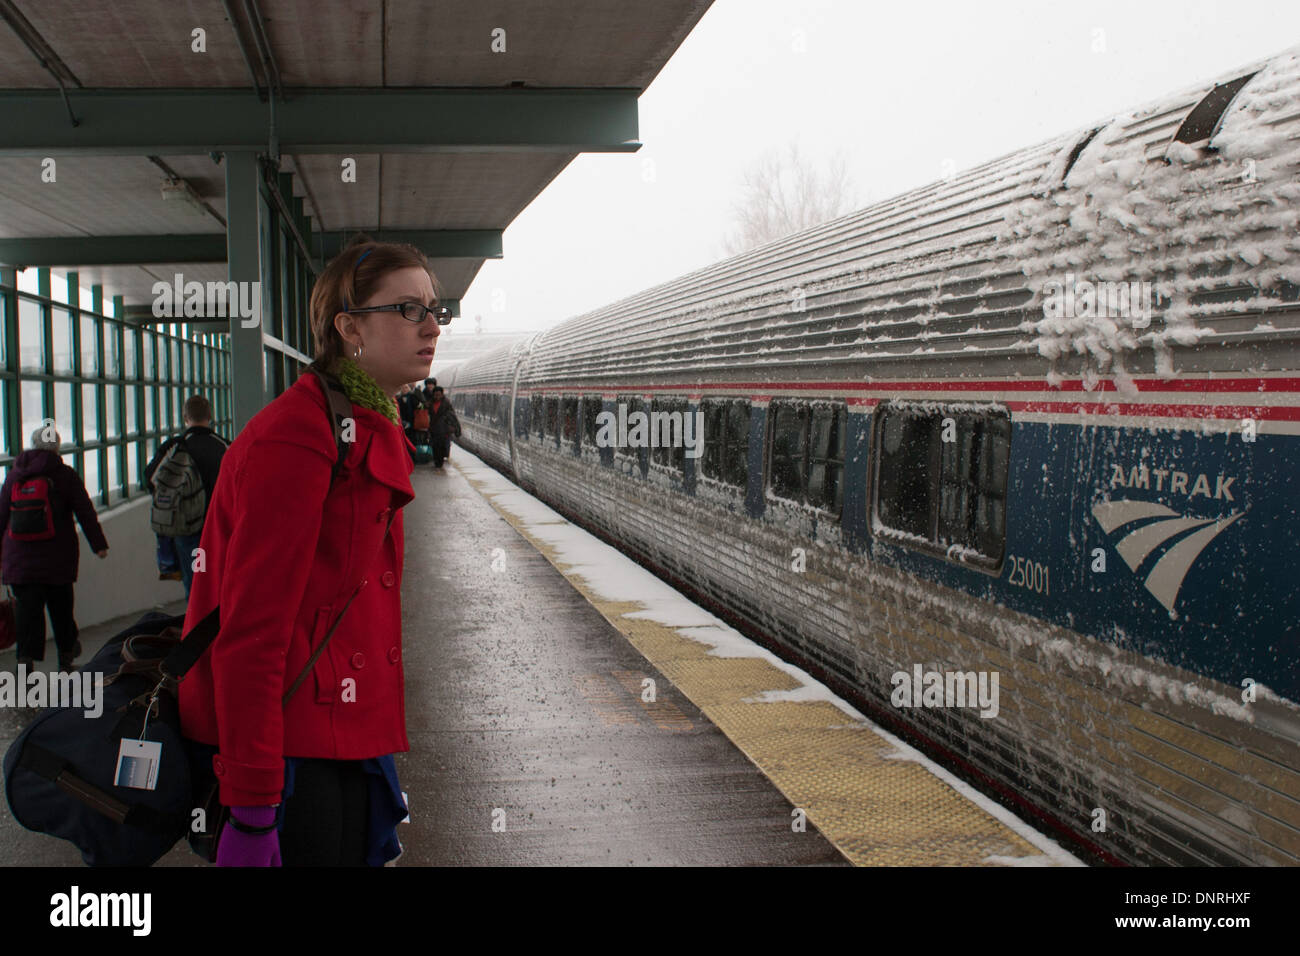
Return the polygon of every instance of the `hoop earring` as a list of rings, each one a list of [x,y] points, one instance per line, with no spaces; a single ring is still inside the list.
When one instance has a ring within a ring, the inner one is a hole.
[[[364,349],[362,345],[359,345],[354,360],[355,361],[359,362],[363,355]]]

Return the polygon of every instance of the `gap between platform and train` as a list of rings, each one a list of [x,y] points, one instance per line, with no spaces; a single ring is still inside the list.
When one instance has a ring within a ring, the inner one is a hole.
[[[1083,866],[1078,858],[896,737],[879,727],[814,678],[747,638],[676,591],[629,558],[572,523],[460,447],[451,465],[603,615],[634,647],[729,738],[846,858],[856,865],[954,865]]]

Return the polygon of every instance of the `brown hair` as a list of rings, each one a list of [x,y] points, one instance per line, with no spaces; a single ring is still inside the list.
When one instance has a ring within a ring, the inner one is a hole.
[[[334,324],[335,315],[368,300],[385,275],[398,269],[417,267],[429,274],[436,295],[441,297],[441,290],[424,253],[410,244],[374,242],[364,235],[359,235],[331,261],[317,278],[312,289],[309,308],[311,329],[315,345],[314,366],[327,370],[334,360],[346,354],[345,343]]]
[[[212,407],[210,401],[202,395],[196,394],[187,399],[184,406],[183,413],[185,418],[192,422],[210,422],[212,418]]]

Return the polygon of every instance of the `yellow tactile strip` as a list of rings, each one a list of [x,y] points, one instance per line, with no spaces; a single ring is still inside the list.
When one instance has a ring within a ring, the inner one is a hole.
[[[731,740],[847,859],[856,865],[987,865],[1031,858],[1049,864],[1037,848],[915,761],[894,759],[895,746],[827,701],[756,701],[764,691],[792,690],[800,685],[792,676],[760,658],[732,658],[709,655],[709,647],[668,626],[626,615],[646,610],[639,603],[606,601],[589,589],[585,580],[558,560],[555,550],[529,533],[521,520],[496,502],[492,492],[462,470],[462,474],[508,522],[552,563],[580,593]],[[588,682],[578,687],[591,702],[599,702]],[[655,721],[666,730],[680,729],[676,720]],[[619,679],[634,694],[630,680]]]

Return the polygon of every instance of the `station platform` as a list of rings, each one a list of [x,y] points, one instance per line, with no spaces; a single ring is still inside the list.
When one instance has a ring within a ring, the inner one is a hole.
[[[749,641],[617,552],[571,524],[459,447],[443,473],[420,465],[412,477],[417,497],[407,508],[403,603],[407,725],[411,751],[395,759],[412,818],[398,830],[405,851],[395,865],[1080,865],[1069,853],[872,723],[807,675]],[[0,861],[11,866],[80,866],[80,856],[70,844],[21,829],[7,811],[0,813]],[[83,661],[139,614],[82,631]],[[28,718],[22,712],[0,711],[0,741],[6,748]],[[159,866],[204,866],[183,842],[160,861]],[[180,614],[184,602],[162,608]]]

